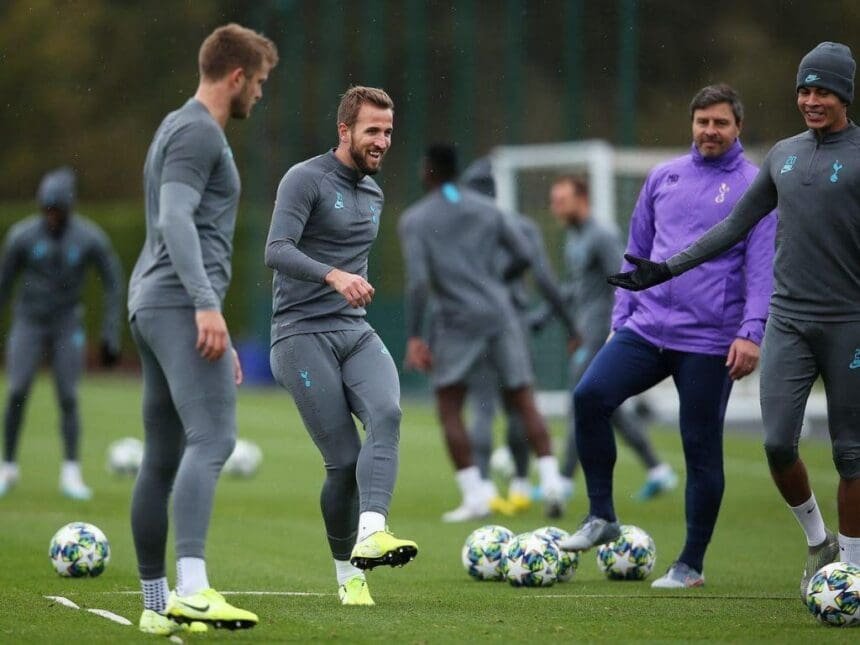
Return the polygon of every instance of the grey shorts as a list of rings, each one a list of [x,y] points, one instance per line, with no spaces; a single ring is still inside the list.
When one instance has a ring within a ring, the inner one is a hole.
[[[491,336],[479,336],[446,330],[436,329],[430,339],[430,347],[433,359],[431,379],[434,387],[438,388],[458,384],[467,385],[474,377],[476,371],[489,364],[498,376],[500,388],[511,389],[531,385],[533,381],[533,373],[527,341],[520,325],[515,319],[507,323],[499,332]]]
[[[856,477],[860,477],[860,372],[860,321],[840,322],[822,322],[794,320],[771,314],[768,320],[762,350],[760,395],[766,447],[770,450],[796,449],[798,443],[808,395],[815,381],[821,375],[827,399],[828,420],[834,460],[841,475],[852,471]]]

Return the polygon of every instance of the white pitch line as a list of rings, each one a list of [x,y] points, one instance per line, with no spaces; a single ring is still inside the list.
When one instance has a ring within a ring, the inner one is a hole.
[[[713,600],[794,600],[795,596],[765,596],[757,595],[741,596],[701,595],[694,593],[683,595],[669,595],[658,593],[651,594],[637,594],[637,595],[625,594],[524,594],[522,598],[551,599],[559,599],[563,598],[576,599],[646,599],[650,600],[659,599]]]
[[[228,591],[218,592],[224,595],[237,595],[274,596],[326,596],[335,595],[332,593],[310,592],[294,591],[257,591],[252,590],[248,591]],[[104,594],[140,595],[143,592],[130,590],[122,590],[118,591],[98,592]]]
[[[81,609],[78,605],[72,601],[64,597],[60,596],[55,596],[45,595],[44,598],[51,600],[57,603],[70,608],[77,609]]]
[[[117,623],[126,626],[132,625],[131,621],[124,617],[104,609],[88,608],[86,611]]]

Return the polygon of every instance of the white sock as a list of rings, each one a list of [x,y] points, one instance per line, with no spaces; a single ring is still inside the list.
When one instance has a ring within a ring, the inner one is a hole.
[[[345,584],[347,580],[357,575],[364,577],[364,572],[351,564],[349,561],[343,561],[335,559],[334,561],[336,572],[337,581],[339,586]]]
[[[516,494],[521,496],[530,497],[531,493],[531,483],[528,478],[513,477],[510,482],[508,491],[510,495]]]
[[[164,613],[169,592],[168,582],[166,577],[156,578],[158,579],[145,580],[141,579],[141,586],[143,593],[144,609],[152,610],[160,613]]]
[[[491,499],[499,497],[499,492],[494,482],[488,479],[484,479],[482,482],[487,499]]]
[[[177,594],[182,597],[192,595],[200,592],[210,587],[207,575],[205,561],[203,558],[188,557],[180,557],[177,561]]]
[[[550,455],[538,458],[538,470],[541,487],[544,493],[556,494],[561,492],[561,476],[559,472],[557,459]]]
[[[79,462],[75,461],[63,461],[61,469],[61,479],[65,482],[82,482],[82,476]]]
[[[455,476],[463,498],[464,503],[471,504],[479,504],[484,498],[484,490],[479,470],[477,466],[471,466],[457,471]]]
[[[560,479],[563,493],[566,497],[572,495],[575,485],[573,479],[562,476]]]
[[[656,466],[648,470],[647,477],[648,480],[657,480],[661,479],[666,476],[671,472],[671,467],[666,463],[661,463]]]
[[[860,566],[860,537],[850,537],[839,533],[838,539],[840,550],[840,561],[848,562],[856,566]]]
[[[4,461],[0,466],[0,476],[10,481],[16,481],[19,477],[19,468],[17,462],[10,462]]]
[[[809,500],[798,506],[794,507],[789,507],[804,531],[809,546],[816,546],[821,544],[826,539],[825,524],[813,493]]]
[[[376,512],[367,511],[360,513],[357,540],[360,541],[376,532],[385,530],[385,523],[386,517],[380,513]]]

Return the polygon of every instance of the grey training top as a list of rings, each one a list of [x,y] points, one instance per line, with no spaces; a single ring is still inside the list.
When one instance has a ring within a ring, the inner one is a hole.
[[[93,265],[100,275],[104,288],[104,314],[102,324],[102,340],[117,350],[119,346],[121,287],[122,280],[120,264],[107,236],[96,224],[77,214],[70,214],[61,235],[57,238],[48,231],[43,215],[33,215],[15,224],[5,238],[2,258],[0,262],[0,308],[11,295],[16,276],[22,275],[15,301],[15,313],[39,323],[50,322],[65,312],[79,307],[87,265]]]
[[[266,265],[275,270],[273,281],[273,313],[271,333],[271,345],[293,334],[353,329],[369,326],[365,319],[365,308],[353,308],[342,295],[325,283],[325,276],[334,268],[367,278],[368,257],[372,244],[377,237],[384,200],[382,190],[372,178],[342,164],[332,150],[291,167],[283,177],[278,188],[265,254]]]
[[[431,291],[434,298],[434,323],[442,333],[449,331],[485,336],[496,334],[516,314],[497,261],[501,248],[507,248],[512,258],[510,273],[520,272],[530,264],[525,241],[491,199],[471,189],[447,183],[431,192],[407,210],[400,219],[399,230],[407,274],[406,295],[406,320],[408,337],[421,336],[425,310]]]
[[[132,317],[138,309],[148,307],[193,307],[199,310],[220,310],[230,281],[233,236],[240,190],[240,180],[230,147],[221,128],[201,102],[191,98],[183,107],[167,115],[154,135],[144,166],[144,185],[146,212],[146,239],[133,271],[129,287],[129,312]]]
[[[819,137],[811,130],[781,141],[770,150],[762,165],[760,172],[727,218],[715,226],[699,240],[667,261],[672,275],[677,275],[722,253],[744,237],[753,226],[775,208],[779,209],[774,266],[774,290],[769,311],[788,318],[813,321],[860,321],[860,158],[860,128],[851,122],[846,129]]]

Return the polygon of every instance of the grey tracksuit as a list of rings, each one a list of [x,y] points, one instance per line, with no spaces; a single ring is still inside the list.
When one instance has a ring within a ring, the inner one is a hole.
[[[195,310],[220,310],[230,279],[232,243],[240,189],[239,175],[223,131],[202,103],[192,99],[164,119],[155,134],[143,166],[147,235],[129,284],[129,314],[143,369],[143,418],[145,434],[145,453],[132,498],[132,527],[141,579],[163,577],[169,499],[172,489],[177,557],[203,557],[215,486],[222,466],[234,447],[236,430],[235,413],[236,395],[230,349],[216,362],[209,362],[197,353]]]
[[[434,322],[430,344],[433,355],[433,381],[436,387],[467,383],[470,372],[485,359],[491,361],[505,389],[531,384],[532,374],[527,345],[507,288],[497,265],[499,250],[507,247],[513,261],[507,272],[511,278],[529,266],[526,244],[519,233],[491,200],[471,189],[448,183],[428,194],[407,210],[401,218],[399,230],[407,273],[406,300],[406,320],[408,337],[421,336],[425,311],[432,294],[434,309]]]
[[[4,459],[14,462],[25,403],[36,371],[45,357],[50,356],[62,418],[61,424],[65,460],[78,460],[79,422],[77,404],[77,386],[83,366],[85,342],[82,320],[81,294],[88,266],[96,267],[104,287],[104,313],[100,340],[113,351],[118,352],[120,336],[120,304],[122,280],[119,262],[106,235],[97,225],[77,214],[69,214],[61,233],[53,236],[41,215],[34,215],[14,225],[5,238],[0,266],[0,308],[10,299],[16,280],[19,276],[12,326],[6,346],[6,364],[9,382],[4,431]],[[50,186],[52,178],[49,174],[43,184]],[[59,181],[63,179],[59,174],[53,176]]]
[[[470,433],[474,460],[485,479],[489,476],[489,463],[493,442],[493,423],[498,399],[500,379],[493,372],[490,365],[487,369],[479,370],[469,382],[469,401],[472,414]],[[528,254],[531,260],[530,270],[536,286],[546,302],[549,311],[555,313],[562,320],[569,337],[575,336],[575,326],[563,296],[558,287],[548,258],[540,229],[532,219],[523,215],[517,215],[512,217],[526,244]],[[516,475],[520,477],[527,477],[530,451],[522,421],[514,410],[506,410],[508,422],[507,433],[507,442],[513,457]],[[532,302],[523,276],[507,282],[513,304],[527,340],[529,331],[525,319]],[[511,262],[510,253],[503,249],[499,261],[501,273]]]
[[[855,397],[860,385],[860,195],[860,128],[851,122],[845,129],[818,137],[812,130],[778,142],[769,152],[756,178],[727,218],[686,249],[668,260],[668,267],[675,276],[731,248],[738,241],[776,206],[779,210],[774,263],[774,290],[762,349],[761,398],[766,450],[771,463],[777,470],[791,465],[797,460],[797,446],[807,395],[819,374],[825,382],[834,462],[842,478],[860,478],[860,410]]]
[[[321,506],[331,553],[336,560],[348,560],[355,542],[359,512],[372,511],[387,515],[397,474],[400,419],[398,372],[385,346],[367,322],[364,308],[352,308],[343,296],[325,283],[325,276],[334,268],[366,277],[369,251],[378,233],[384,197],[376,181],[341,163],[332,151],[290,167],[279,185],[264,258],[268,267],[274,269],[271,365],[276,381],[291,393],[308,431],[323,456],[326,476],[321,495]],[[353,414],[362,422],[366,436],[363,446],[353,420]]]

